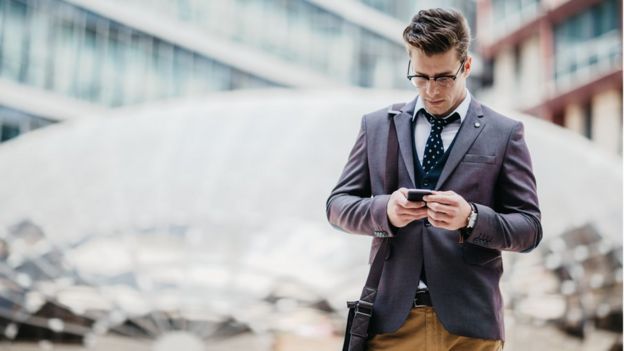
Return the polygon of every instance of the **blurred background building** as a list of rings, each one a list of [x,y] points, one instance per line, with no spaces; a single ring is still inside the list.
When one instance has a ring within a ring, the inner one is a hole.
[[[477,4],[477,35],[479,42],[479,51],[483,56],[489,78],[479,94],[484,101],[494,101],[501,106],[506,106],[538,116],[583,135],[607,150],[622,155],[622,2],[618,0],[531,0],[516,1],[496,0],[479,0]]]
[[[260,0],[251,1],[175,0],[150,1],[58,0],[1,0],[0,5],[0,141],[55,122],[100,112],[105,109],[185,96],[197,96],[213,91],[271,87],[306,88],[353,87],[411,89],[404,78],[405,54],[400,33],[417,9],[438,6],[453,7],[461,10],[470,21],[475,39],[472,52],[478,62],[469,83],[472,91],[481,100],[527,112],[578,132],[612,152],[621,155],[622,133],[622,61],[621,0],[562,0],[396,1]]]
[[[180,0],[149,1],[67,0],[0,0],[0,118],[2,126],[1,140],[6,140],[26,131],[55,122],[100,112],[104,109],[184,96],[197,96],[213,91],[271,87],[308,88],[362,87],[373,88],[410,88],[404,77],[406,61],[401,35],[406,22],[417,9],[435,4],[459,7],[472,19],[474,15],[474,3],[461,1],[398,1],[256,0],[252,1]]]

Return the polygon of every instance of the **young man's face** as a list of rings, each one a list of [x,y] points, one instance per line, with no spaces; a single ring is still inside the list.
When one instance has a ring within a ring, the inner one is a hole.
[[[457,75],[456,79],[447,87],[443,87],[439,84],[431,80],[419,88],[419,94],[427,111],[433,115],[443,117],[454,110],[462,101],[465,96],[465,92],[466,80],[470,72],[472,59],[469,55],[463,64],[463,71],[460,68],[462,64],[458,58],[455,49],[450,50],[445,53],[427,56],[421,49],[411,48],[411,74],[433,77]]]

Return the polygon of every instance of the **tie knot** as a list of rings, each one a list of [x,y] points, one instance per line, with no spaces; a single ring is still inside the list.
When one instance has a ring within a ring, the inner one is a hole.
[[[442,128],[451,123],[459,119],[460,117],[458,113],[456,112],[451,115],[451,116],[444,118],[435,117],[433,116],[423,109],[422,111],[432,126],[433,127],[438,127]]]

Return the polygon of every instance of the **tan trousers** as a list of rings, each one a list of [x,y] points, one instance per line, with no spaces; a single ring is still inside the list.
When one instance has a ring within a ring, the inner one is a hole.
[[[406,321],[398,330],[393,333],[381,334],[375,335],[368,343],[368,351],[499,351],[503,349],[503,342],[500,340],[479,339],[454,335],[448,332],[439,321],[437,315],[432,307],[418,307],[412,309]]]

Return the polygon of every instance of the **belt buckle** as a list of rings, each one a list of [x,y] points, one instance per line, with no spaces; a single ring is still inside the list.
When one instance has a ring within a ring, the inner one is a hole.
[[[419,295],[423,295],[428,293],[428,290],[418,290],[415,295],[413,302],[413,308],[423,307],[427,307],[430,305],[424,304],[419,304]]]
[[[418,304],[416,299],[414,299],[413,306],[413,308],[428,307],[428,305],[424,304]]]

